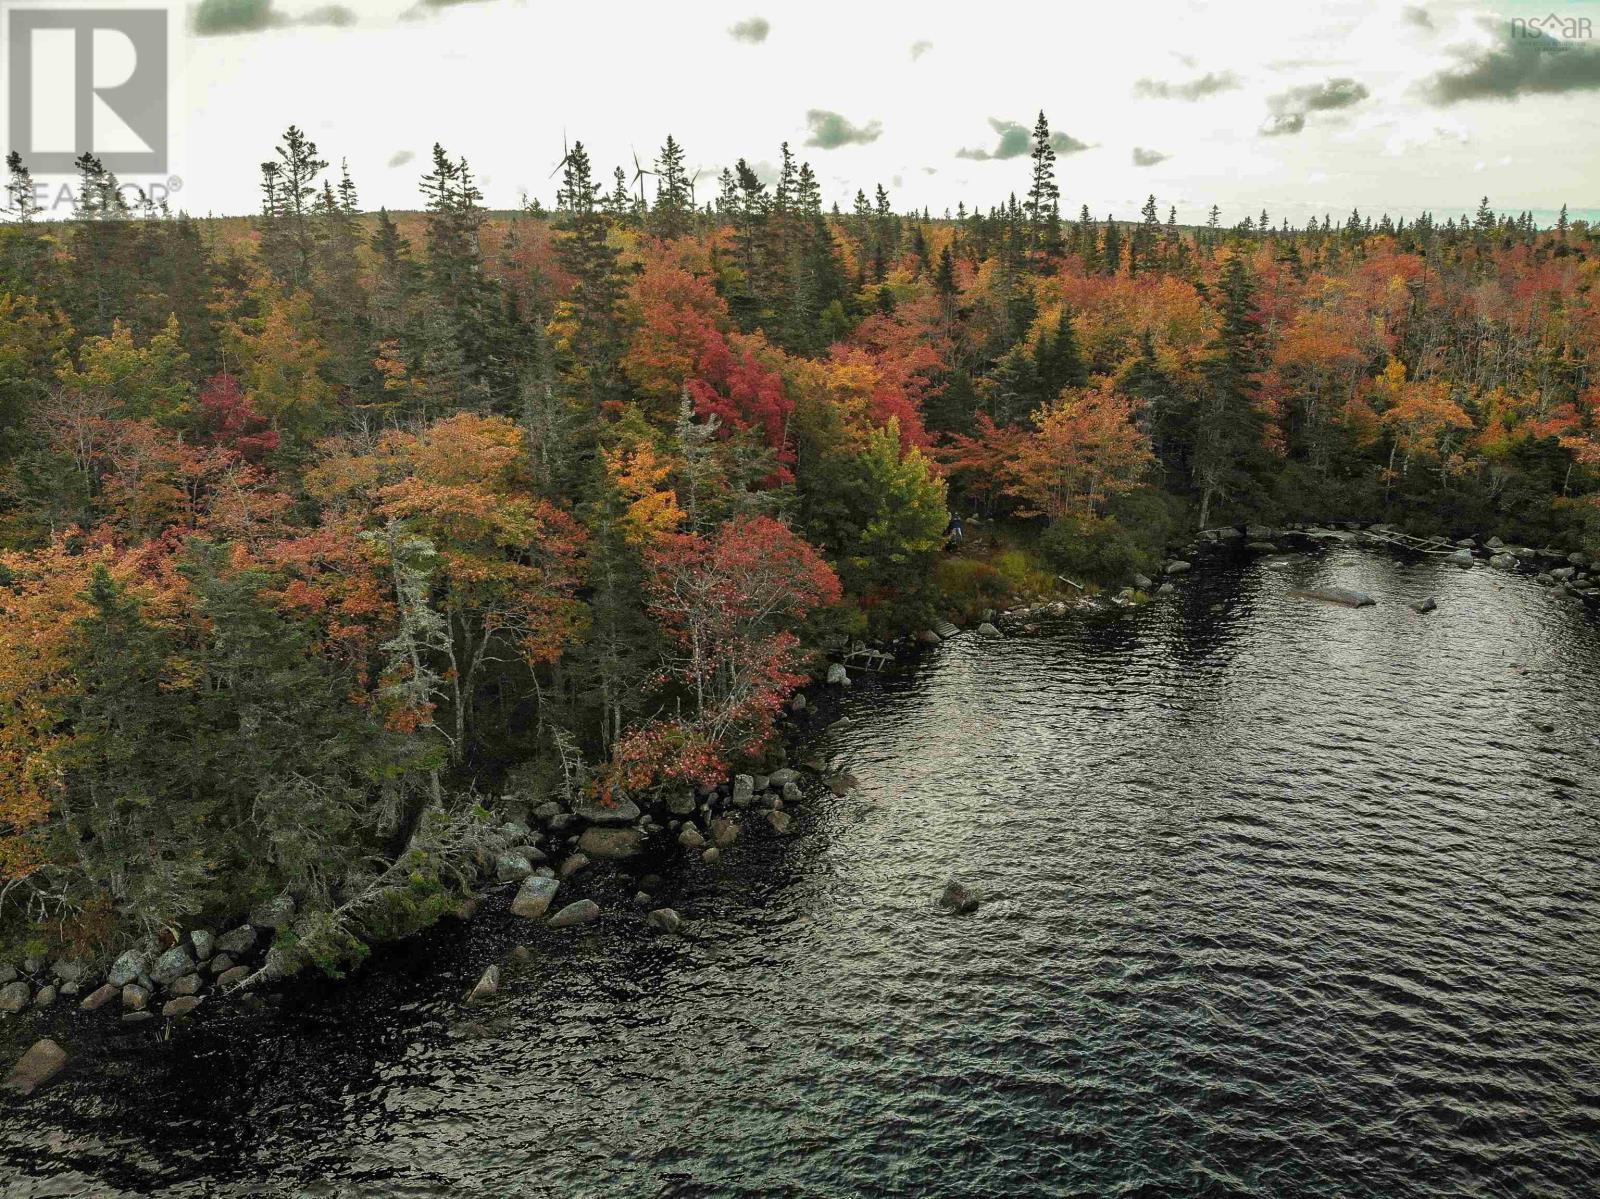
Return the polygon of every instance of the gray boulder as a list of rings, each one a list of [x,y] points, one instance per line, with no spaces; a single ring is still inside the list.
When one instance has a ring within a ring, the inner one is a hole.
[[[1497,550],[1503,548],[1506,544],[1497,536],[1493,536],[1484,543],[1485,547],[1492,550]]]
[[[1490,560],[1490,567],[1505,571],[1515,570],[1518,564],[1518,560],[1515,556],[1505,553],[1495,553]]]
[[[207,964],[207,970],[214,976],[218,976],[233,968],[237,964],[232,955],[224,953],[215,956]]]
[[[279,895],[258,905],[249,915],[249,923],[257,927],[276,930],[288,926],[294,918],[296,907],[294,899],[287,895]]]
[[[992,638],[1001,636],[1000,630],[993,624],[989,622],[982,622],[978,627],[977,631],[980,636],[988,638]]]
[[[1410,605],[1413,611],[1419,614],[1427,614],[1437,610],[1437,602],[1435,597],[1429,596]]]
[[[53,985],[45,985],[34,998],[34,1007],[42,1009],[51,1006],[58,996],[58,988]]]
[[[17,1063],[1,1085],[22,1096],[27,1096],[54,1077],[66,1064],[68,1057],[64,1049],[51,1039],[45,1038],[32,1045]]]
[[[575,815],[592,825],[613,826],[629,825],[640,819],[640,810],[632,800],[622,795],[607,802],[598,797],[584,798],[575,809]]]
[[[708,865],[715,864],[720,858],[720,850],[714,845],[703,850],[701,856],[704,863]]]
[[[148,1005],[151,993],[147,988],[135,983],[131,983],[124,986],[121,993],[123,1008],[134,1011],[143,1011]]]
[[[529,920],[538,919],[545,914],[559,890],[559,883],[554,879],[534,876],[524,881],[513,900],[510,909],[513,915]]]
[[[685,789],[673,792],[668,795],[666,801],[667,810],[671,815],[679,817],[691,816],[696,811],[697,805],[695,797],[692,792]]]
[[[15,967],[9,964],[0,964],[0,985],[5,985],[15,981],[18,977],[18,973]]]
[[[850,686],[850,680],[847,670],[842,664],[834,663],[829,666],[826,678],[827,684],[835,686]]]
[[[643,849],[644,838],[640,831],[632,827],[614,828],[596,826],[585,830],[578,842],[579,851],[593,858],[615,861],[630,859],[637,856]]]
[[[113,964],[108,974],[107,980],[110,984],[120,987],[135,981],[147,973],[150,967],[148,954],[140,950],[130,949],[119,956]]]
[[[1465,567],[1471,567],[1475,561],[1470,548],[1458,548],[1444,559],[1447,563]]]
[[[57,979],[64,983],[82,982],[89,975],[90,969],[89,963],[81,960],[63,958],[53,962],[52,971]]]
[[[497,881],[501,883],[519,882],[533,874],[533,863],[523,854],[509,851],[497,855],[495,862],[495,872]]]
[[[800,776],[798,771],[791,768],[785,767],[772,772],[769,777],[769,787],[774,789],[781,790],[789,784],[796,782]]]
[[[601,912],[600,906],[591,899],[582,899],[564,907],[550,919],[549,926],[553,928],[564,928],[592,923],[600,918]]]
[[[702,849],[706,844],[706,840],[698,827],[692,824],[685,824],[677,838],[679,844],[690,849]]]
[[[739,774],[734,777],[731,798],[731,802],[738,807],[748,807],[753,797],[755,789],[753,777],[747,774]]]
[[[789,708],[791,712],[797,714],[805,711],[808,706],[808,700],[806,696],[803,692],[796,692],[792,697],[789,703]]]
[[[1135,587],[1140,590],[1148,592],[1154,585],[1152,580],[1147,576],[1141,573],[1134,576],[1133,581]]]
[[[186,948],[180,945],[165,952],[157,959],[150,972],[150,977],[159,985],[169,985],[179,978],[194,971],[196,964]]]
[[[199,993],[203,984],[200,975],[196,973],[191,973],[177,979],[170,988],[170,993],[176,996],[193,995]]]
[[[32,988],[28,982],[17,980],[0,987],[0,1013],[13,1014],[20,1012],[27,1007],[32,997]]]
[[[257,937],[255,929],[247,924],[222,935],[217,942],[217,949],[237,957],[249,952],[256,945]]]
[[[1168,576],[1172,576],[1184,574],[1190,571],[1193,565],[1190,562],[1183,560],[1174,560],[1167,563],[1163,572]]]

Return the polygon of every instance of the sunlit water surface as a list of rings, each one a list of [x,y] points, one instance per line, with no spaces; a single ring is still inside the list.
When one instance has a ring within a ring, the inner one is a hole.
[[[1205,565],[1172,597],[1130,614],[1065,620],[1032,637],[954,639],[907,675],[854,689],[818,747],[847,760],[860,789],[808,799],[790,841],[748,836],[718,872],[689,871],[666,896],[691,920],[692,937],[657,940],[620,904],[592,931],[533,934],[537,959],[486,1008],[462,1011],[460,993],[527,928],[493,911],[385,956],[344,987],[292,993],[276,1018],[218,1010],[159,1045],[142,1036],[79,1041],[69,1073],[29,1103],[0,1105],[0,1174],[6,1195],[926,1195],[1593,1196],[1600,1186],[1600,640],[1593,620],[1520,578],[1345,551],[1289,567]],[[943,916],[932,899],[951,875],[981,886],[991,898],[974,916]],[[1296,599],[1290,591],[1318,583],[1363,587],[1381,602],[1360,612]],[[1440,611],[1420,618],[1405,603],[1437,593]]]

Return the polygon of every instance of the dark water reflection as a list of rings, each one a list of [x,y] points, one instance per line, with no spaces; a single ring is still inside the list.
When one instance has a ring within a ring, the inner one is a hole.
[[[855,691],[822,746],[846,757],[862,788],[809,801],[793,841],[751,838],[721,874],[690,873],[672,899],[694,923],[692,939],[650,940],[621,908],[588,933],[539,935],[534,966],[508,982],[496,1005],[464,1015],[454,1000],[521,929],[492,915],[389,955],[348,986],[295,996],[276,1019],[214,1013],[161,1047],[136,1037],[86,1049],[68,1075],[29,1104],[0,1105],[0,1170],[5,1194],[334,1195],[1595,1195],[1600,1150],[1600,636],[1591,620],[1522,579],[1346,552],[1281,570],[1206,568],[1169,601],[1119,617],[1069,621],[1043,637],[949,643],[913,677]],[[930,899],[952,873],[995,897],[968,919],[938,916]],[[1319,582],[1366,588],[1381,606],[1356,612],[1292,598],[1290,590]],[[1440,611],[1417,618],[1404,603],[1438,593]]]

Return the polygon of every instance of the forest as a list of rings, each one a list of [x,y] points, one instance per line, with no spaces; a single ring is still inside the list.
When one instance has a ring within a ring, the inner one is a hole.
[[[355,182],[296,127],[265,152],[258,216],[203,221],[157,209],[84,155],[71,220],[45,220],[26,164],[13,154],[0,242],[0,949],[101,954],[288,895],[303,914],[294,934],[307,957],[334,967],[372,937],[418,927],[454,904],[499,820],[495,796],[607,797],[713,784],[763,752],[829,638],[897,638],[930,622],[1049,590],[1057,574],[1119,586],[1199,528],[1226,523],[1385,519],[1424,532],[1496,532],[1534,543],[1600,552],[1600,244],[1587,224],[1494,212],[1399,220],[1355,212],[1294,226],[1269,214],[1183,225],[1152,196],[1136,217],[1066,211],[1044,114],[1018,192],[993,206],[898,212],[883,186],[827,207],[816,174],[784,146],[775,180],[745,163],[698,181],[670,136],[648,168],[603,175],[580,141],[565,149],[554,206],[490,213],[467,162],[436,146],[415,213],[363,212]],[[952,512],[986,531],[955,553],[945,543]]]

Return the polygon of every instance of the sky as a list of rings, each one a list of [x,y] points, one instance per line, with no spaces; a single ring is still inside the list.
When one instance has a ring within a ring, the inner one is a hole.
[[[209,0],[189,9],[178,51],[182,91],[173,168],[184,184],[171,203],[199,214],[254,212],[260,168],[289,123],[300,124],[334,164],[346,158],[365,207],[414,208],[432,143],[470,160],[491,207],[515,207],[526,193],[552,204],[564,139],[584,141],[602,178],[617,165],[650,164],[668,132],[683,145],[702,200],[715,194],[717,172],[741,157],[769,175],[783,141],[814,166],[830,204],[883,183],[898,209],[989,206],[1027,188],[1029,129],[1042,108],[1056,137],[1063,212],[1135,217],[1148,194],[1193,223],[1218,204],[1226,224],[1266,209],[1274,223],[1328,213],[1460,214],[1486,195],[1497,210],[1530,210],[1545,224],[1561,204],[1600,215],[1600,1],[1410,4],[1355,0],[1300,4],[1249,0],[1139,0],[1021,5],[843,2],[550,3],[534,0]]]

